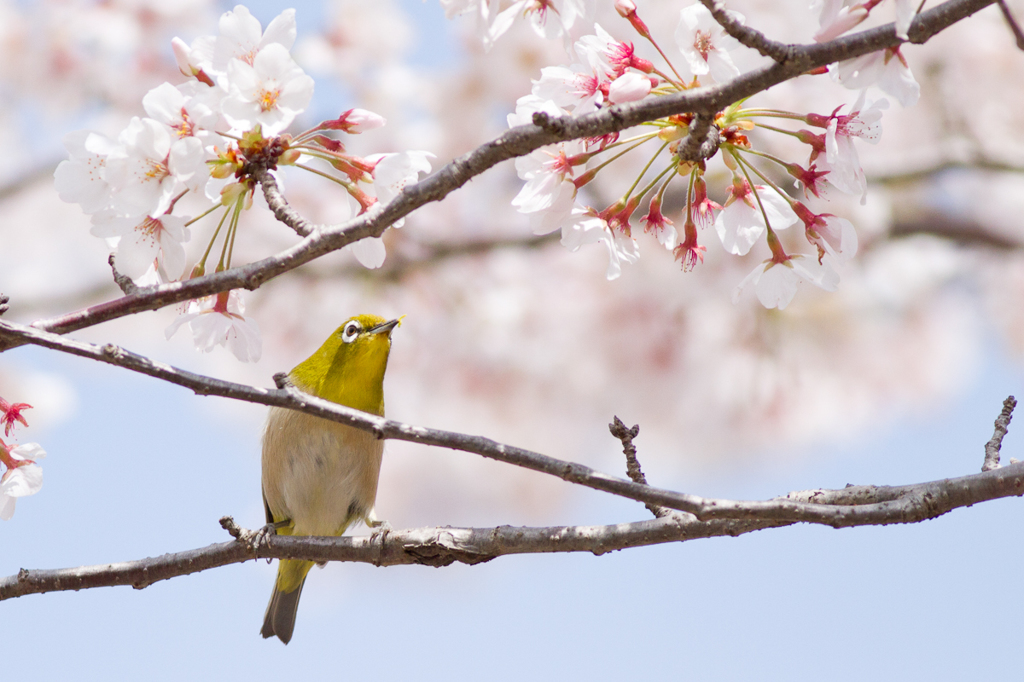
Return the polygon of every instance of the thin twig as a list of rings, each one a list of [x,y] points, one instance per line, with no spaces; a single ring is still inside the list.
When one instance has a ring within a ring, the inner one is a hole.
[[[719,0],[699,0],[709,10],[717,23],[732,37],[745,46],[755,50],[781,64],[792,58],[794,46],[768,39],[763,33],[747,26],[730,16],[723,3]]]
[[[636,448],[633,441],[639,433],[639,424],[627,429],[624,424],[618,417],[614,415],[613,422],[609,424],[609,429],[612,435],[622,443],[624,453],[627,463],[627,476],[636,484],[649,485],[643,473],[636,455]],[[672,510],[652,504],[646,504],[647,509],[658,519],[672,514]]]
[[[127,297],[137,293],[138,289],[137,285],[127,276],[122,274],[116,269],[115,260],[115,256],[112,252],[108,257],[108,263],[112,271],[114,280],[117,285]]]
[[[1000,454],[1002,439],[1007,433],[1009,424],[1012,418],[1012,413],[1017,403],[1016,399],[1011,395],[1004,400],[1003,407],[1000,414],[995,421],[993,438],[985,445],[985,456],[982,471],[986,472],[1000,467]]]
[[[269,207],[279,221],[291,227],[299,236],[306,237],[312,234],[315,229],[290,206],[280,190],[273,174],[266,170],[260,169],[254,172],[254,176],[261,186],[266,200]]]
[[[997,0],[997,4],[1002,12],[1004,17],[1014,36],[1018,49],[1024,50],[1024,32],[1015,18],[1004,0]]]

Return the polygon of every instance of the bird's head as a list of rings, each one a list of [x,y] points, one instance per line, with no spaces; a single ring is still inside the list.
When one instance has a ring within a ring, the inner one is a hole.
[[[316,352],[292,370],[289,377],[300,389],[322,398],[366,412],[383,415],[383,379],[387,364],[391,343],[390,334],[401,322],[402,317],[389,321],[374,315],[359,315],[349,319],[334,331]]]

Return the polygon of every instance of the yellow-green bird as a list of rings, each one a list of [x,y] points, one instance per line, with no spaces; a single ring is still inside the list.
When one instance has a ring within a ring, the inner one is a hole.
[[[372,527],[379,525],[373,512],[384,443],[369,433],[333,421],[282,408],[271,408],[263,440],[262,461],[262,491],[268,525],[273,524],[281,535],[316,536],[339,536],[354,522],[363,521]],[[389,321],[374,315],[358,315],[340,326],[313,355],[293,369],[288,376],[296,388],[318,397],[362,411],[384,416],[383,382],[391,344],[390,335],[402,318]],[[303,583],[314,561],[281,560],[261,633],[265,639],[275,635],[286,645],[291,639]]]

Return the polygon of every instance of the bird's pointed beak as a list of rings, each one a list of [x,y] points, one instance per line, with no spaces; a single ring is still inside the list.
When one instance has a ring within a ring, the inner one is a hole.
[[[393,329],[400,325],[402,320],[405,316],[403,315],[396,319],[385,322],[371,328],[365,332],[369,335],[373,335],[381,333],[385,333],[389,335]]]

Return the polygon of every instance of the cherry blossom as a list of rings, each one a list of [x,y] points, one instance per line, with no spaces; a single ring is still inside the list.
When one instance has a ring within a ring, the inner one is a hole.
[[[351,252],[359,263],[368,269],[375,269],[382,266],[386,257],[386,251],[382,238],[369,237],[354,242],[346,246],[344,250]],[[333,202],[330,215],[331,222],[338,223],[346,222],[358,214],[360,208],[358,202],[350,195],[346,193]]]
[[[114,215],[109,212],[101,212],[93,217],[92,234],[105,238],[119,238],[115,254],[115,266],[120,273],[137,280],[156,264],[167,275],[164,280],[175,280],[182,275],[185,267],[185,252],[183,243],[189,241],[188,217],[165,215],[155,218],[147,216],[141,219]]]
[[[540,80],[533,81],[532,95],[553,102],[560,107],[572,107],[575,115],[588,113],[600,107],[606,99],[613,104],[639,100],[647,96],[652,88],[651,78],[628,69],[637,67],[648,74],[653,68],[650,62],[634,57],[632,44],[618,42],[599,26],[595,24],[596,35],[583,36],[575,45],[575,50],[581,62],[568,66],[542,67]]]
[[[632,43],[619,41],[614,38],[598,24],[594,24],[594,35],[585,35],[576,42],[574,48],[581,61],[589,65],[595,73],[601,73],[613,79],[623,75],[631,68],[637,69],[645,73],[651,73],[653,66],[650,61],[637,57],[634,52],[634,47]]]
[[[265,136],[277,135],[285,130],[308,105],[313,95],[314,82],[294,61],[285,47],[276,42],[263,47],[255,56],[251,64],[238,59],[231,60],[227,67],[230,93],[223,101],[223,115],[237,131],[246,131],[260,125]]]
[[[609,260],[606,276],[609,281],[620,277],[622,263],[636,263],[639,258],[639,248],[636,240],[610,228],[607,221],[600,217],[591,209],[576,208],[572,211],[571,220],[562,227],[561,244],[571,251],[576,251],[583,245],[601,242],[607,247]]]
[[[585,16],[587,10],[583,0],[516,0],[504,10],[497,14],[491,23],[486,42],[493,43],[509,29],[517,16],[526,16],[536,34],[545,39],[563,38],[568,46],[570,31],[578,18]]]
[[[573,140],[543,147],[515,160],[515,165],[519,178],[527,182],[511,203],[522,213],[530,214],[531,228],[537,234],[545,234],[561,227],[571,216],[574,206],[576,187],[573,181],[576,166],[583,166],[585,162],[585,142],[578,140]],[[535,112],[542,111],[552,116],[567,115],[566,111],[552,101],[532,94],[518,99],[515,113],[507,115],[509,127],[530,123]]]
[[[0,396],[0,423],[4,428],[4,435],[9,436],[16,423],[20,423],[23,426],[28,426],[27,421],[22,412],[27,409],[31,409],[32,405],[25,403],[9,403]]]
[[[703,263],[706,247],[698,244],[697,237],[697,226],[694,220],[689,216],[684,224],[684,241],[674,248],[675,259],[681,261],[684,272],[692,271],[698,262]]]
[[[60,162],[54,174],[56,191],[62,200],[69,203],[79,203],[84,213],[91,214],[107,208],[110,202],[111,189],[106,179],[106,166],[108,157],[118,149],[117,145],[101,133],[85,130],[70,132],[64,137],[64,145],[72,158]]]
[[[188,137],[197,137],[206,144],[222,144],[222,138],[214,132],[220,126],[221,120],[219,113],[220,101],[224,93],[218,88],[213,88],[199,84],[195,81],[190,81],[176,87],[168,83],[164,83],[148,92],[142,99],[143,106],[150,118],[166,125],[170,128],[173,140]]]
[[[367,157],[367,161],[374,163],[373,178],[373,186],[376,196],[381,204],[385,204],[393,200],[410,183],[418,181],[419,174],[431,172],[431,162],[428,160],[436,155],[429,152],[411,150],[397,153],[377,154]]]
[[[353,108],[342,113],[337,119],[321,124],[321,129],[338,130],[351,134],[359,134],[366,131],[381,127],[386,124],[386,119],[378,114],[361,108]]]
[[[896,21],[895,22],[896,36],[904,40],[909,40],[908,31],[910,26],[917,13],[918,9],[922,4],[917,0],[895,0]]]
[[[199,140],[191,137],[173,141],[168,127],[152,119],[134,117],[119,139],[120,147],[108,156],[104,176],[111,188],[111,208],[123,215],[160,215],[168,209],[174,196],[207,176],[203,146]]]
[[[820,19],[820,29],[814,34],[814,40],[818,42],[826,42],[835,38],[858,25],[867,18],[869,11],[863,4],[859,4],[851,6],[843,6],[842,0],[825,0]]]
[[[805,226],[805,233],[808,241],[818,247],[818,260],[821,261],[826,252],[840,261],[848,260],[856,254],[858,246],[858,241],[855,229],[849,220],[830,214],[814,214],[802,202],[795,201],[792,206],[793,210]]]
[[[715,220],[714,211],[720,211],[723,207],[708,198],[707,191],[707,186],[705,180],[702,175],[697,177],[694,183],[694,192],[692,204],[692,218],[698,227],[704,229],[709,227],[714,224]]]
[[[752,189],[745,179],[737,178],[729,188],[729,196],[714,223],[717,232],[725,249],[731,253],[742,256],[748,253],[752,245],[757,242],[766,229],[765,215],[774,231],[789,227],[797,221],[797,217],[786,199],[773,189],[756,184]]]
[[[883,91],[897,99],[903,107],[910,107],[917,103],[920,95],[920,88],[899,48],[897,47],[863,55],[853,59],[840,62],[829,69],[834,77],[847,88],[861,90],[876,84]]]
[[[216,41],[216,36],[202,36],[195,39],[191,45],[187,44],[180,38],[176,37],[172,39],[172,49],[180,72],[187,77],[196,79],[209,86],[215,85],[210,75],[206,72],[206,68],[211,68]]]
[[[166,338],[170,339],[184,323],[188,323],[192,331],[195,345],[198,350],[209,352],[217,345],[226,346],[241,362],[257,362],[262,354],[262,343],[258,326],[255,320],[244,318],[244,304],[238,291],[232,290],[190,302],[185,313],[181,314],[165,331]]]
[[[650,201],[648,214],[640,220],[645,224],[645,232],[653,233],[661,244],[668,250],[673,250],[676,246],[678,235],[673,223],[661,212],[661,197],[657,195]]]
[[[360,240],[351,244],[346,247],[364,267],[371,269],[376,269],[382,266],[386,257],[386,251],[382,238],[369,237]]]
[[[35,494],[41,489],[43,478],[42,468],[36,462],[46,456],[45,450],[37,443],[28,443],[9,448],[0,440],[0,461],[8,468],[0,479],[0,519],[9,520],[13,517],[17,498]]]
[[[820,8],[819,29],[813,38],[818,42],[827,42],[845,33],[865,20],[873,9],[884,0],[866,0],[852,4],[846,4],[847,0],[814,0],[810,5],[812,12]],[[894,0],[896,18],[895,27],[897,37],[907,41],[908,37],[907,32],[921,4],[920,0]]]
[[[741,48],[740,43],[727,34],[703,5],[695,4],[682,9],[680,22],[676,30],[675,37],[677,44],[687,61],[693,74],[698,77],[709,75],[715,81],[721,83],[739,75],[740,71],[730,53]],[[728,15],[736,21],[744,22],[743,15],[729,10]]]
[[[638,101],[646,97],[652,89],[651,79],[641,74],[633,72],[621,75],[609,84],[608,99],[611,104],[619,104],[629,102]]]
[[[236,5],[233,10],[223,14],[219,21],[219,35],[216,41],[212,62],[213,68],[219,72],[228,71],[231,61],[238,60],[249,65],[254,65],[257,55],[270,45],[280,45],[287,53],[292,47],[296,38],[297,30],[294,9],[287,9],[273,19],[264,33],[260,23],[244,5]]]
[[[781,310],[787,307],[794,297],[800,282],[807,281],[826,291],[834,291],[838,288],[839,276],[827,262],[820,263],[814,258],[808,258],[802,255],[786,256],[781,262],[774,258],[767,259],[761,263],[738,285],[733,294],[733,303],[737,302],[744,289],[749,285],[753,285],[758,299],[765,308],[777,308]]]
[[[584,114],[596,110],[603,101],[605,96],[601,90],[602,78],[596,74],[586,71],[582,65],[575,64],[571,67],[559,66],[542,67],[540,79],[533,81],[532,94],[540,99],[550,101],[559,107],[572,107],[575,114]]]
[[[559,203],[558,196],[567,194],[571,197],[575,196],[574,169],[580,162],[576,160],[585,153],[585,143],[577,139],[538,149],[525,156],[516,158],[515,166],[519,177],[527,182],[511,202],[521,213],[531,213],[548,210]]]
[[[839,190],[851,194],[861,194],[861,204],[866,201],[867,184],[853,140],[858,137],[872,144],[877,143],[881,135],[881,122],[882,111],[888,107],[888,101],[883,98],[865,106],[865,95],[863,91],[847,115],[838,114],[839,107],[830,116],[808,115],[808,121],[815,125],[820,125],[826,128],[824,144],[826,155],[824,162],[819,155],[816,162],[826,171],[830,171],[827,180]]]
[[[498,0],[439,0],[447,19],[452,19],[456,16],[470,14],[474,22],[474,32],[488,51],[493,47],[494,42],[500,35],[492,35],[492,27],[493,19],[498,13]]]

